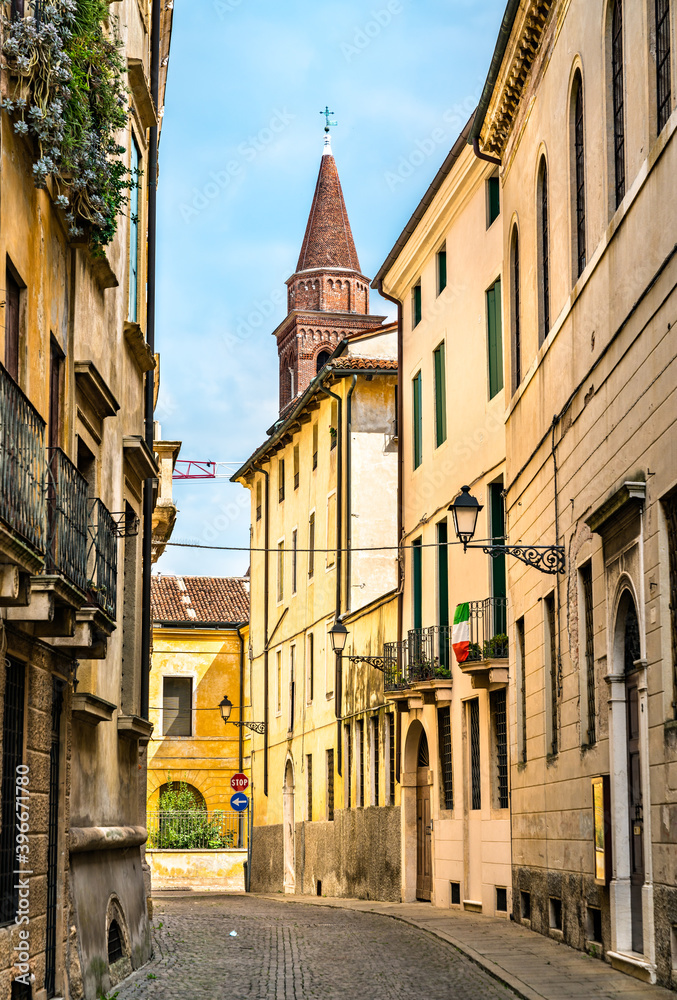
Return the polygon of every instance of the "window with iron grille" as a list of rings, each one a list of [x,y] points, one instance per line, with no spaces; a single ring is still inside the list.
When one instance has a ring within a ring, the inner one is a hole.
[[[108,937],[108,959],[110,965],[124,957],[120,928],[116,920],[112,920],[109,928]]]
[[[373,805],[378,806],[380,798],[380,747],[379,716],[371,718],[372,736],[372,758],[373,788]]]
[[[548,684],[550,720],[550,742],[549,753],[555,756],[558,752],[558,681],[556,643],[555,600],[554,594],[549,594],[544,601],[546,620],[546,659],[548,670]]]
[[[516,225],[513,229],[511,245],[512,308],[513,352],[513,391],[517,391],[522,379],[521,322],[520,312],[521,308],[520,299],[520,270],[519,237]]]
[[[471,763],[471,809],[476,810],[481,809],[481,773],[480,750],[480,733],[479,700],[475,698],[468,702],[469,709],[470,749]]]
[[[657,103],[657,129],[659,134],[670,117],[671,105],[671,35],[670,12],[670,0],[655,0],[656,42]]]
[[[387,719],[388,721],[388,749],[389,771],[389,778],[388,799],[389,805],[395,805],[395,718],[393,713],[388,713]]]
[[[364,720],[358,720],[357,725],[358,747],[358,800],[356,804],[363,807],[364,803]]]
[[[585,174],[584,121],[583,88],[581,74],[577,72],[574,82],[574,144],[575,178],[576,230],[576,244],[577,276],[581,275],[586,265],[586,207]]]
[[[53,677],[52,682],[52,695],[50,765],[48,819],[47,898],[45,960],[45,988],[49,997],[54,997],[56,982],[56,948],[58,864],[59,767],[60,749],[60,730],[64,683]]]
[[[539,344],[543,343],[550,331],[550,268],[549,235],[548,175],[546,159],[542,157],[539,175],[540,242],[540,267],[541,327],[539,333]]]
[[[17,800],[16,789],[17,767],[23,763],[25,685],[25,666],[11,658],[6,658],[6,671],[3,720],[2,790],[0,812],[2,819],[0,830],[0,926],[14,921],[18,903],[18,889],[14,875],[15,863],[15,820]]]
[[[672,676],[673,698],[672,704],[674,716],[677,719],[677,493],[664,501],[668,541],[669,577],[669,587],[670,629],[672,653]]]
[[[496,796],[498,808],[505,809],[509,806],[508,771],[508,750],[506,700],[506,688],[492,692],[490,696],[491,712],[493,720],[495,747]]]
[[[526,763],[527,759],[527,709],[526,686],[525,645],[525,636],[524,617],[516,621],[516,656],[519,697],[518,730],[519,737],[518,748],[518,758],[520,763]]]
[[[307,701],[312,703],[314,696],[314,633],[309,633],[307,639]]]
[[[615,0],[612,18],[612,87],[613,109],[614,141],[615,195],[615,204],[616,208],[620,205],[625,193],[625,143],[624,120],[624,83],[623,60],[623,33],[622,0]]]
[[[312,763],[312,754],[307,754],[306,759],[307,785],[307,817],[308,821],[312,821],[313,817],[313,786]]]
[[[345,755],[346,763],[346,804],[349,809],[352,805],[352,760],[353,756],[352,751],[352,736],[350,723],[345,725],[345,745],[346,751]]]
[[[593,746],[596,741],[596,698],[594,664],[593,600],[591,562],[581,568],[581,579],[584,608],[585,648],[586,685],[587,701],[587,746]]]
[[[439,751],[444,797],[444,809],[453,810],[453,768],[452,751],[450,707],[446,706],[438,709],[438,721]]]
[[[327,779],[327,790],[326,794],[327,810],[327,821],[334,821],[334,750],[332,748],[327,750],[326,755]]]

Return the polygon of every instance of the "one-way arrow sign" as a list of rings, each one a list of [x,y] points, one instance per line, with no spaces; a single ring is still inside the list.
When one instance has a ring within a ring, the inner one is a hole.
[[[236,793],[231,798],[230,803],[232,808],[236,811],[244,811],[248,807],[249,801],[247,796],[241,793]]]

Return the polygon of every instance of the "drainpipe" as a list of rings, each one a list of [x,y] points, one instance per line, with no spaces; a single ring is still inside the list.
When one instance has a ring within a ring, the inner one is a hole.
[[[472,145],[475,156],[479,159],[496,165],[501,166],[502,162],[501,160],[488,154],[481,152],[479,146],[479,137],[474,137],[472,141]]]
[[[398,546],[400,546],[403,535],[403,450],[400,442],[403,424],[403,394],[399,376],[399,371],[403,355],[403,337],[402,302],[384,291],[383,286],[383,278],[378,278],[377,288],[379,295],[397,306],[397,335],[398,369],[397,418],[398,450],[397,520],[397,532]],[[397,617],[397,642],[401,642],[403,627],[404,558],[402,551],[398,549],[398,594]],[[399,783],[401,772],[401,721],[400,712],[395,712],[396,723],[395,754],[396,762],[396,779]]]
[[[238,626],[237,631],[240,646],[239,659],[239,691],[240,721],[243,721],[244,709],[244,638],[241,631],[242,626]],[[243,768],[243,751],[244,729],[241,725],[238,732],[238,772],[242,774]],[[238,815],[238,847],[242,848],[244,840],[244,815],[241,811]]]
[[[151,609],[150,605],[152,552],[153,478],[144,481],[143,508],[142,600],[142,629],[140,715],[146,720],[149,716],[149,679],[151,648]],[[155,354],[155,317],[157,216],[158,132],[158,124],[149,129],[148,190],[148,222],[146,339],[151,352]],[[159,100],[159,73],[161,0],[154,0],[152,8],[150,83],[152,100],[157,111]],[[154,371],[146,372],[144,398],[145,440],[149,448],[153,451]]]
[[[352,606],[351,575],[352,510],[351,505],[351,464],[352,448],[351,439],[352,417],[352,397],[357,381],[357,375],[353,374],[350,388],[347,395],[346,430],[346,563],[346,611],[350,611]]]
[[[253,465],[252,469],[265,477],[265,495],[264,499],[265,509],[264,536],[264,636],[264,720],[265,724],[264,739],[264,795],[268,796],[268,776],[269,740],[268,733],[269,711],[269,655],[268,651],[269,601],[269,474],[262,466]]]

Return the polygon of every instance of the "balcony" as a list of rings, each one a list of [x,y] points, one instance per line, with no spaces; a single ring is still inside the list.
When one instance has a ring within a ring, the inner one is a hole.
[[[87,564],[88,556],[88,483],[61,449],[52,448],[47,453],[47,546],[45,570],[47,574],[63,577],[84,596],[81,605],[88,590]]]
[[[117,523],[100,499],[89,500],[89,523],[90,543],[88,557],[88,570],[87,593],[90,602],[97,607],[113,622],[116,618],[117,590],[117,540],[120,532]]]
[[[3,556],[2,562],[13,563],[26,573],[35,573],[42,567],[46,543],[46,507],[43,487],[44,471],[44,444],[45,422],[4,367],[0,363],[0,552]]]
[[[461,671],[472,677],[472,688],[492,690],[506,685],[508,681],[508,665],[509,646],[507,632],[507,598],[488,598],[484,600],[469,602],[469,645],[467,658],[458,664]]]

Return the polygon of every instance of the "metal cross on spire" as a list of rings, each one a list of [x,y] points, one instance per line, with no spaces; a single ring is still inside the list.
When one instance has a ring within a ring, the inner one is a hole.
[[[325,132],[329,133],[331,126],[337,126],[338,122],[331,117],[335,113],[328,109],[328,104],[324,110],[319,113],[324,115],[326,121],[325,128]]]

